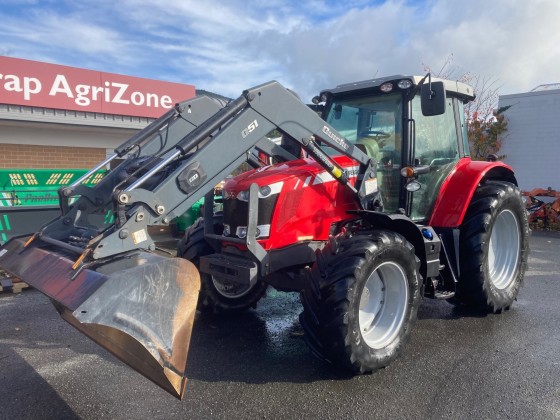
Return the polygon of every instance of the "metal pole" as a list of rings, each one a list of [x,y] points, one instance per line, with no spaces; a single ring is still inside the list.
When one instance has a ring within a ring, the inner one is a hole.
[[[99,170],[104,166],[106,165],[118,156],[117,154],[113,154],[108,158],[106,160],[99,164],[95,167],[82,176],[73,183],[72,182],[71,187],[75,187],[79,185],[87,178]]]
[[[167,158],[151,169],[145,174],[140,178],[124,190],[125,192],[129,192],[140,186],[145,183],[148,179],[176,158],[181,155],[181,151],[177,150]]]

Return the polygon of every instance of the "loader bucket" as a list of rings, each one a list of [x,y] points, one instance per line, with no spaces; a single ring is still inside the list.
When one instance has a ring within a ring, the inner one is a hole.
[[[0,248],[0,267],[36,288],[49,297],[63,318],[80,331],[134,369],[179,399],[183,397],[187,380],[185,374],[188,350],[200,286],[199,274],[193,264],[184,259],[163,257],[149,252],[137,252],[93,268],[85,269],[72,279],[76,272],[72,269],[73,259],[60,250],[36,240],[27,247],[23,247],[27,238],[17,238],[9,241]]]

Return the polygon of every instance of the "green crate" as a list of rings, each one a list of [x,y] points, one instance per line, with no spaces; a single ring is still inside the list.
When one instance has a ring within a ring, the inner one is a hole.
[[[51,205],[58,206],[58,196],[57,192],[59,188],[64,186],[69,185],[87,172],[85,169],[0,169],[0,207],[23,206],[46,206]],[[103,177],[106,171],[99,171],[86,179],[83,183],[90,186],[97,184]]]
[[[0,245],[12,237],[37,231],[42,225],[60,214],[57,190],[61,187],[69,185],[89,171],[82,169],[0,169]],[[84,180],[84,184],[90,186],[97,184],[103,177],[106,171],[99,171]]]
[[[88,170],[80,169],[0,169],[0,244],[15,236],[36,231],[45,223],[57,216],[59,211],[58,188],[69,185],[85,174]],[[201,199],[182,215],[173,219],[178,231],[183,232],[201,216],[201,208],[205,199]],[[98,183],[108,171],[103,170],[95,173],[83,181],[84,185],[92,186]],[[113,222],[113,214],[108,212],[105,223],[109,224]]]

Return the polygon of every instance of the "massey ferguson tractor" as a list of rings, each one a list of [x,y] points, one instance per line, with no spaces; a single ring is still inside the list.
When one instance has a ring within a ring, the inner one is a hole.
[[[184,397],[188,348],[196,310],[230,314],[256,306],[268,287],[300,293],[303,307],[300,319],[308,345],[316,356],[355,373],[371,372],[392,362],[402,351],[414,325],[422,297],[441,299],[495,313],[509,309],[520,290],[527,264],[529,230],[525,209],[512,168],[499,161],[480,162],[470,160],[463,105],[475,98],[470,87],[458,82],[427,77],[392,76],[343,85],[321,92],[312,106],[305,106],[294,94],[274,81],[249,89],[224,107],[203,96],[181,103],[115,150],[115,154],[91,170],[91,174],[117,158],[123,161],[94,187],[82,184],[89,174],[59,191],[61,215],[33,235],[9,240],[0,250],[0,266],[46,294],[66,321],[177,398]],[[148,232],[148,226],[167,224],[205,196],[204,218],[189,229],[179,244],[177,259],[161,253]],[[213,213],[213,187],[245,161],[255,168],[228,181],[223,189],[223,212]],[[266,137],[273,129],[283,134],[280,146]],[[260,165],[258,156],[264,153],[277,163]]]

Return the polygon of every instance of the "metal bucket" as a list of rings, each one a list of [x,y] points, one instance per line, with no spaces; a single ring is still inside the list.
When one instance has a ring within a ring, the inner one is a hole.
[[[49,297],[63,318],[73,326],[137,371],[176,397],[182,399],[187,379],[185,375],[187,357],[200,285],[199,274],[194,265],[186,260],[178,258],[168,258],[142,251],[129,254],[77,272],[71,268],[74,262],[67,254],[37,239],[25,248],[26,238],[17,238],[9,241],[0,248],[0,267],[36,288]]]

